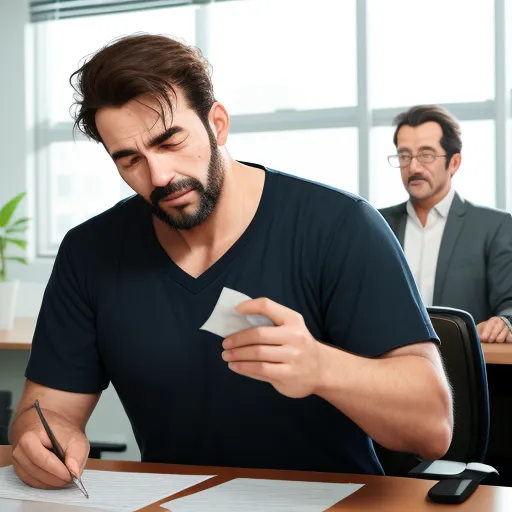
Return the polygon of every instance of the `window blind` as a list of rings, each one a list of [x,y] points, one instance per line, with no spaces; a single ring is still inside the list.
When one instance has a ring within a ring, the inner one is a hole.
[[[189,5],[198,5],[231,0],[30,0],[30,18],[32,22],[36,22],[105,14],[109,14],[127,12],[150,9]]]

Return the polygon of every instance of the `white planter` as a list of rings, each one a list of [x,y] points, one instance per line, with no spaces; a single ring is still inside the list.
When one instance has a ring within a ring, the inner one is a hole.
[[[12,329],[14,320],[18,294],[19,284],[18,280],[0,282],[0,330],[7,330]]]

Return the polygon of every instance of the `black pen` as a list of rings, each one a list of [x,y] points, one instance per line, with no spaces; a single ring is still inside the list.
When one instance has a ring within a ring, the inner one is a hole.
[[[52,444],[53,450],[55,454],[65,466],[65,455],[64,451],[56,439],[40,408],[38,400],[36,400],[34,405],[37,412],[45,430]],[[75,476],[68,470],[74,483],[80,490],[86,498],[90,498],[79,476]]]

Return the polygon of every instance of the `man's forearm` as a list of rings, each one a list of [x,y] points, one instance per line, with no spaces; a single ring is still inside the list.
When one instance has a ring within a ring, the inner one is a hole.
[[[38,399],[46,418],[52,427],[56,425],[66,425],[77,429],[84,433],[87,422],[102,393],[90,394],[83,394],[67,392],[52,389],[27,380],[25,386],[23,394],[11,423],[9,436],[10,442],[14,447],[20,438],[27,430],[45,430],[34,406],[35,400]]]
[[[432,362],[423,357],[412,355],[373,359],[364,358],[347,353],[323,344],[323,375],[316,394],[328,401],[349,417],[377,442],[389,449],[414,453],[426,459],[434,459],[444,455],[450,443],[453,423],[451,397],[445,377]]]

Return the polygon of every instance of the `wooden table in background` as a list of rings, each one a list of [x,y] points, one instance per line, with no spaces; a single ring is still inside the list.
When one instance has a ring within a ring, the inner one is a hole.
[[[484,357],[487,364],[491,364],[512,365],[512,343],[486,343],[482,345]]]
[[[348,483],[364,483],[363,487],[336,505],[330,508],[329,512],[357,512],[370,510],[374,512],[388,511],[399,512],[451,512],[455,510],[453,506],[434,504],[427,501],[426,497],[427,491],[436,483],[432,481],[390,477],[287,471],[201,467],[142,463],[134,462],[98,460],[88,460],[87,469],[134,472],[218,475],[213,478],[174,495],[174,499],[185,496],[235,478],[251,478]],[[512,508],[512,488],[500,487],[480,486],[467,502],[456,507],[457,512],[510,512]],[[11,464],[11,450],[9,446],[0,446],[0,467]],[[140,510],[146,512],[165,512],[157,505],[169,501],[169,497]]]
[[[31,342],[36,322],[36,318],[16,318],[14,327],[11,331],[0,330],[0,350],[30,350],[31,346]],[[512,343],[502,344],[482,344],[483,353],[487,364],[493,364],[512,365]]]
[[[12,330],[0,330],[0,350],[30,350],[33,335],[36,323],[36,318],[16,318]]]

